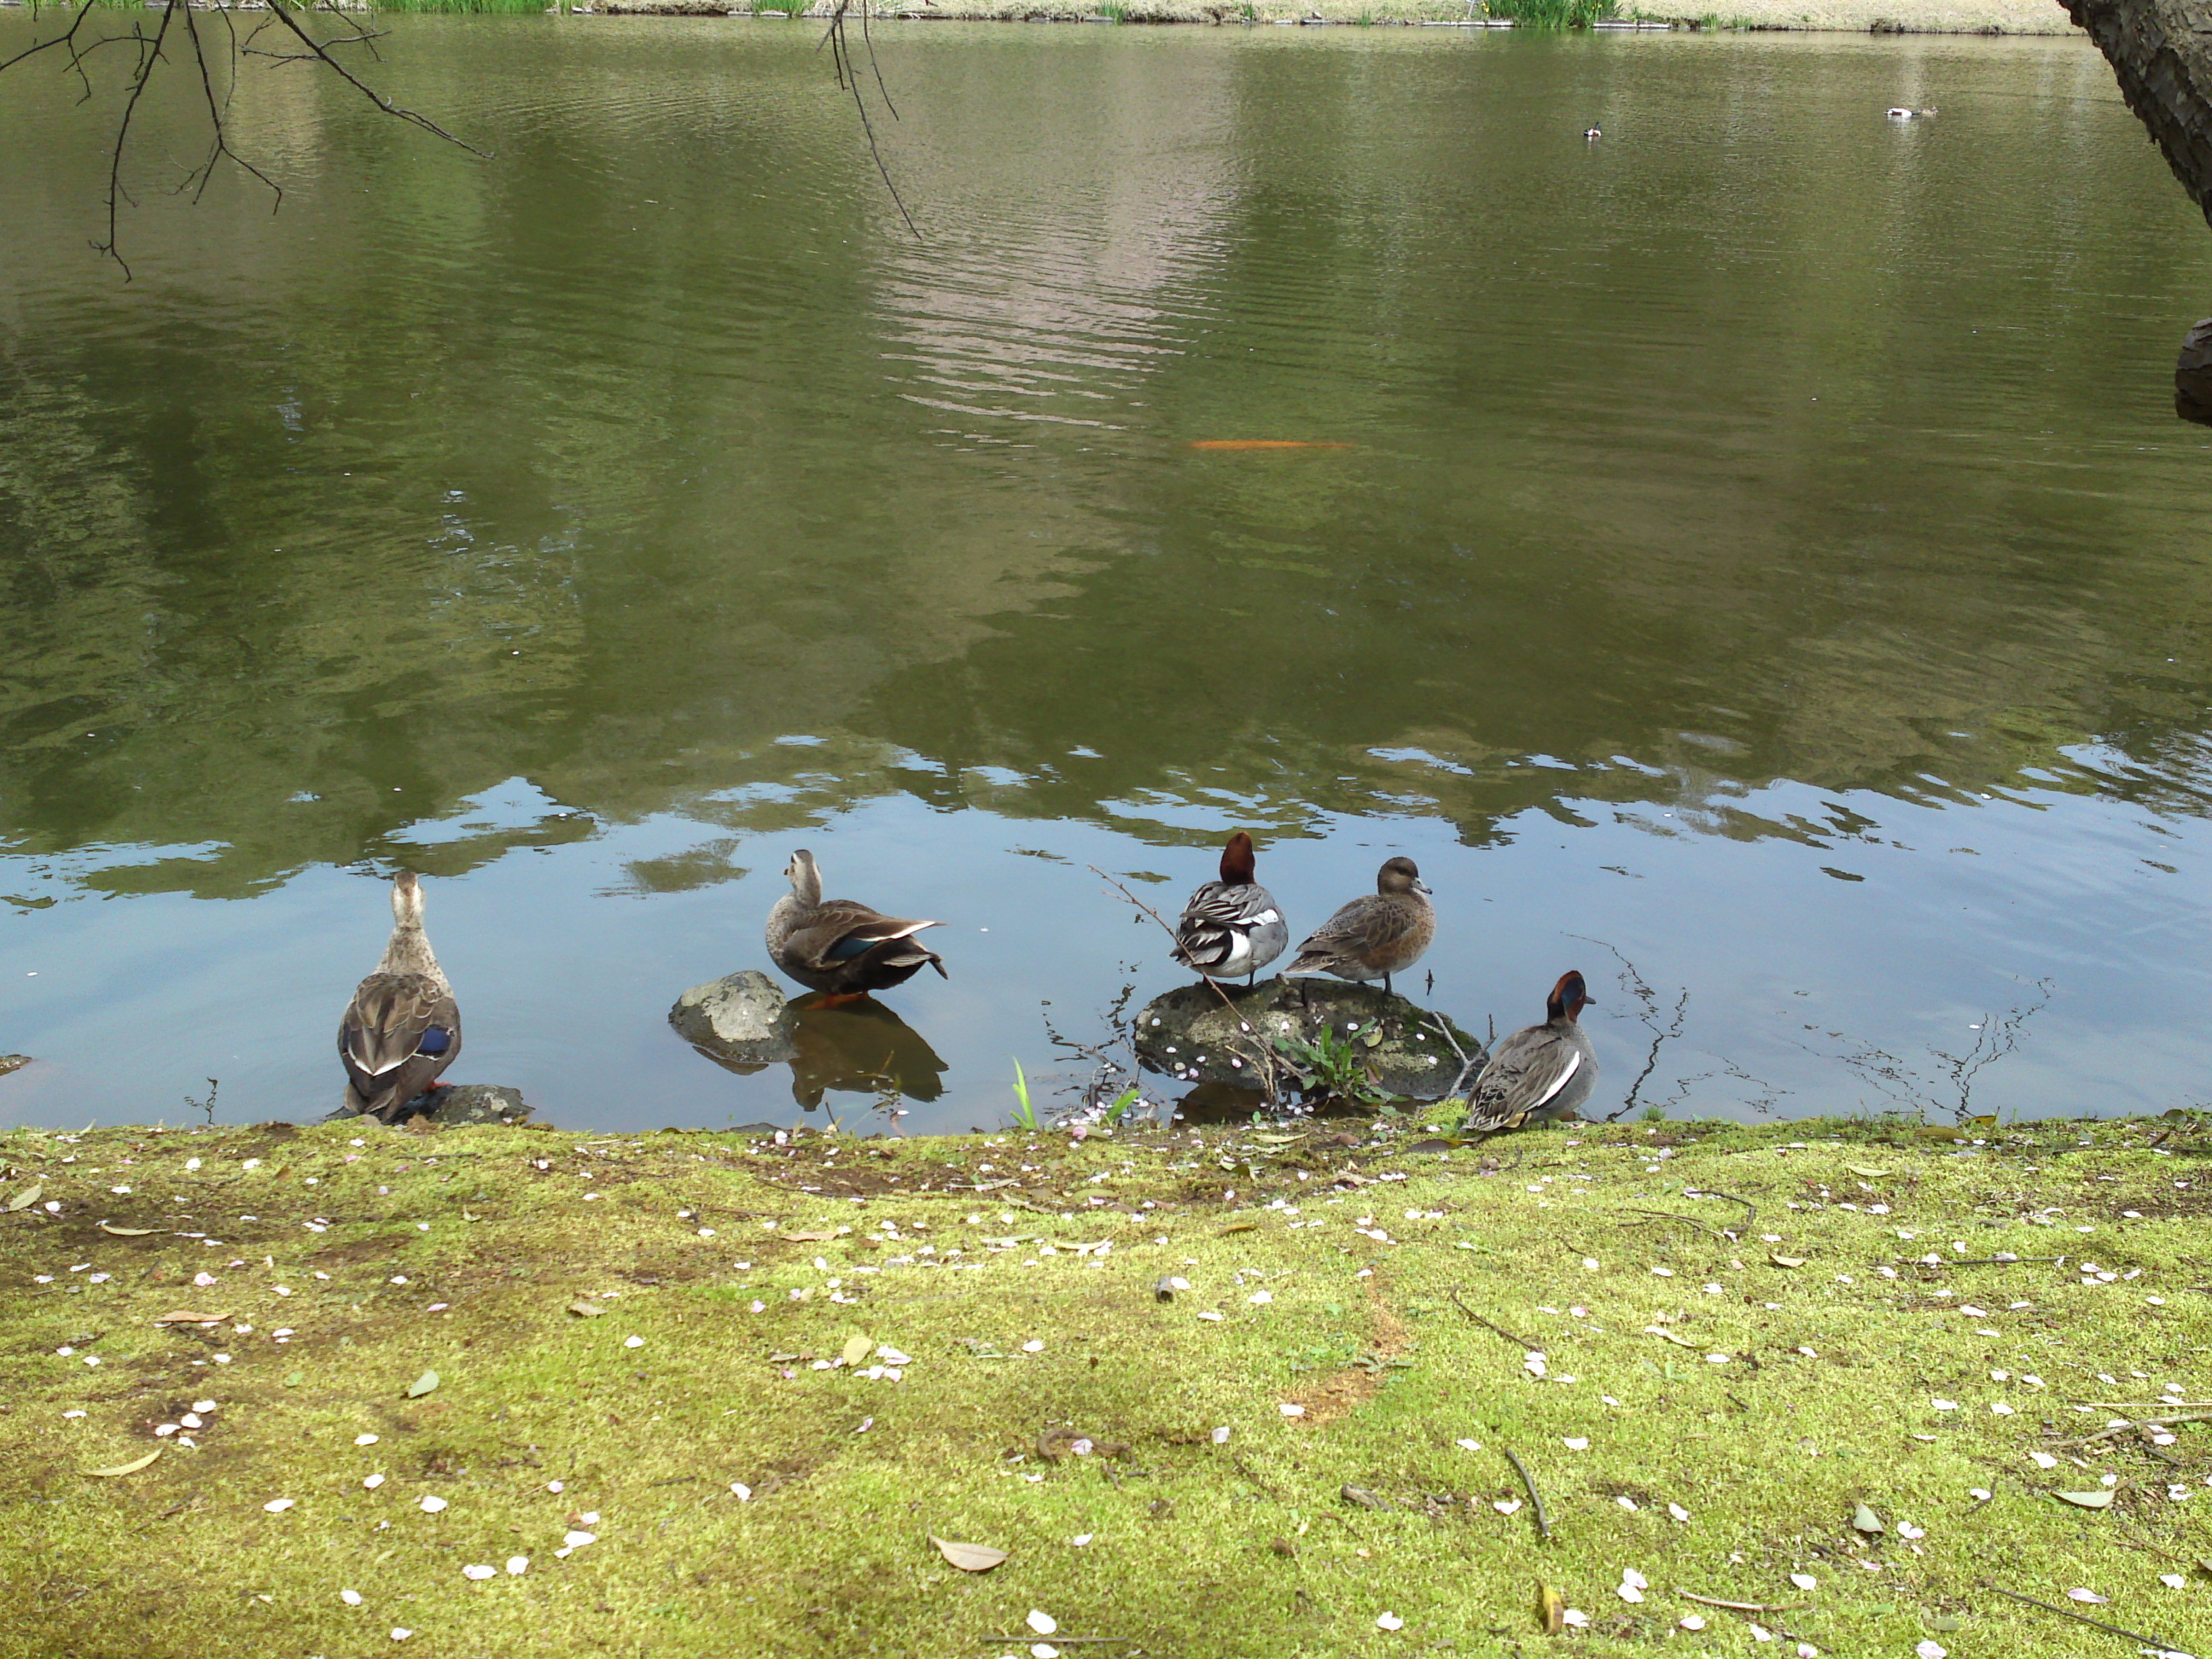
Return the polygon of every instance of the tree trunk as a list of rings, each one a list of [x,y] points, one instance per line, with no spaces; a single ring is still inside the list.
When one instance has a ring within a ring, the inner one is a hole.
[[[2190,195],[2212,222],[2212,0],[2063,0],[2071,16],[2090,36],[2112,64],[2125,100],[2147,129]]]
[[[2062,0],[2072,17],[2088,33],[2113,67],[2122,94],[2158,146],[2185,190],[2212,223],[2212,0]],[[2175,410],[2182,418],[2212,426],[2212,318],[2191,329],[2175,368]]]

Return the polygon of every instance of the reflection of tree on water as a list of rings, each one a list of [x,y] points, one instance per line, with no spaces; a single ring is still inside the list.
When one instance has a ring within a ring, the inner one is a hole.
[[[810,998],[792,1005],[793,1089],[794,1098],[809,1111],[820,1108],[826,1094],[836,1091],[929,1102],[940,1098],[946,1065],[926,1040],[888,1006],[870,998],[826,1006]]]

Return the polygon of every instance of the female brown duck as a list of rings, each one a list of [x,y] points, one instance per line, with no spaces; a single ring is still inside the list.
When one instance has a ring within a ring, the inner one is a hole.
[[[811,851],[796,850],[784,872],[793,890],[778,901],[767,920],[766,941],[769,955],[782,972],[808,987],[842,999],[901,985],[926,963],[946,978],[941,957],[915,941],[914,935],[940,922],[888,916],[854,901],[823,899],[821,876]]]
[[[1399,855],[1383,863],[1377,876],[1377,891],[1343,906],[1302,944],[1285,977],[1327,974],[1358,982],[1381,978],[1387,992],[1391,990],[1391,975],[1412,966],[1433,940],[1436,918],[1429,893],[1413,860]]]
[[[461,1051],[461,1030],[455,999],[423,931],[423,897],[417,877],[404,871],[394,880],[391,896],[395,924],[378,967],[360,983],[342,1018],[337,1042],[349,1085],[341,1108],[396,1122],[408,1103],[431,1088]]]

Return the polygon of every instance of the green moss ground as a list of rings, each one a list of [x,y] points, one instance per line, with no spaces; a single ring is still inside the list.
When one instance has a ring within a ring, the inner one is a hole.
[[[1440,1154],[1407,1150],[1419,1126],[876,1142],[807,1135],[787,1149],[741,1136],[324,1127],[7,1135],[3,1194],[41,1194],[0,1223],[0,1653],[79,1656],[940,1655],[1026,1655],[1032,1607],[1057,1618],[1064,1655],[1776,1654],[1910,1655],[1929,1640],[1961,1659],[2128,1654],[2132,1643],[1998,1596],[1995,1585],[2061,1605],[2077,1586],[2111,1598],[2079,1611],[2203,1653],[2212,1624],[2212,1423],[2069,1447],[2108,1421],[2102,1402],[2212,1395],[2211,1168],[2153,1124],[2027,1126],[1983,1145],[1885,1141],[1868,1125],[1575,1127]],[[912,1356],[900,1379],[818,1368],[858,1335]],[[930,1534],[1011,1551],[990,1574],[954,1571]],[[1533,1611],[1540,1580],[1589,1621],[1547,1638]],[[1534,1474],[1553,1533],[1540,1545],[1510,1465],[1510,1446]],[[2053,1498],[2110,1476],[2116,1502],[2091,1512]],[[1925,1268],[1927,1254],[2068,1259]],[[180,1309],[231,1315],[211,1331],[152,1324]],[[1543,1347],[1544,1376],[1474,1314]],[[1047,1459],[1073,1432],[1125,1452]],[[1681,1592],[1784,1608],[1750,1616],[1681,1599]],[[156,1439],[201,1399],[204,1427]],[[1650,1581],[1640,1604],[1616,1594],[1626,1568]],[[137,1474],[89,1476],[160,1446]],[[1862,1502],[1886,1530],[1852,1530]],[[571,1528],[597,1540],[556,1558]]]

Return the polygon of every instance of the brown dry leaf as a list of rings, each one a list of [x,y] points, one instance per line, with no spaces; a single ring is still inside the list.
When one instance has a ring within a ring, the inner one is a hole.
[[[1884,1178],[1893,1173],[1888,1170],[1854,1164],[1846,1164],[1845,1168],[1851,1173],[1865,1179],[1871,1180]]]
[[[1954,1127],[1936,1125],[1923,1125],[1917,1127],[1913,1132],[1915,1139],[1935,1141],[1960,1141],[1967,1139],[1963,1132]]]
[[[1217,1236],[1221,1237],[1258,1230],[1260,1224],[1254,1221],[1244,1220],[1232,1222],[1220,1229]]]
[[[1009,1559],[1009,1552],[979,1544],[951,1541],[932,1535],[931,1541],[947,1562],[963,1572],[978,1573],[988,1571]]]
[[[39,1200],[44,1195],[42,1184],[35,1184],[14,1196],[9,1202],[8,1208],[11,1212],[25,1209]]]
[[[588,1318],[605,1316],[609,1310],[600,1304],[586,1298],[580,1298],[567,1304],[567,1311],[578,1316]]]
[[[2093,1510],[2102,1510],[2110,1507],[2114,1499],[2114,1492],[2109,1489],[2100,1488],[2083,1492],[2058,1492],[2053,1494],[2063,1501],[2078,1507]]]
[[[163,1448],[158,1444],[152,1450],[134,1461],[113,1467],[85,1471],[88,1476],[93,1478],[110,1478],[131,1474],[146,1468],[154,1462],[161,1454]]]
[[[149,1236],[160,1230],[117,1226],[104,1221],[99,1224],[100,1231],[112,1236],[130,1237]]]
[[[1792,1269],[1803,1267],[1808,1259],[1787,1256],[1778,1254],[1770,1254],[1770,1261],[1779,1267]]]
[[[1556,1589],[1540,1581],[1537,1586],[1535,1614],[1540,1631],[1547,1636],[1559,1635],[1564,1629],[1565,1600]]]
[[[780,1234],[780,1237],[788,1242],[823,1242],[833,1241],[839,1236],[834,1231],[786,1231]]]
[[[213,1313],[192,1310],[174,1310],[156,1317],[152,1322],[157,1325],[192,1325],[207,1326],[219,1323],[231,1317],[231,1310]]]

